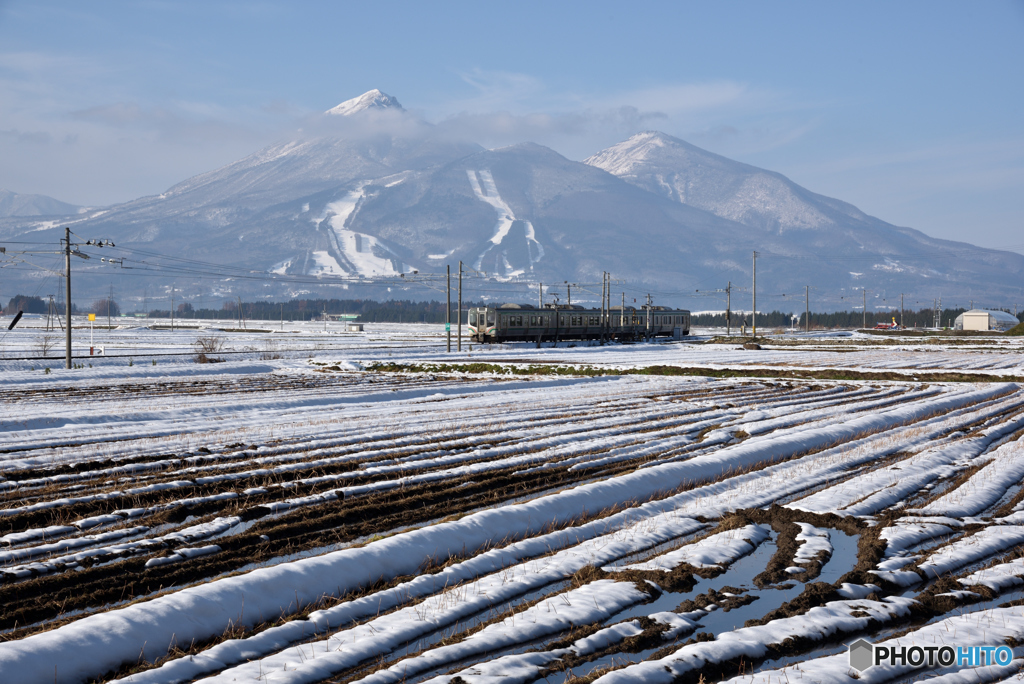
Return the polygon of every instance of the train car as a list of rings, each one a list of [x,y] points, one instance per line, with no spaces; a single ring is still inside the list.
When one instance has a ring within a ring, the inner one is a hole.
[[[690,311],[655,306],[638,309],[634,307],[614,307],[606,314],[600,309],[588,309],[578,306],[547,306],[542,308],[516,304],[504,304],[496,307],[477,307],[469,309],[468,326],[471,339],[481,343],[497,343],[513,341],[528,341],[532,342],[605,339],[612,340],[636,340],[657,337],[681,337],[690,334]]]

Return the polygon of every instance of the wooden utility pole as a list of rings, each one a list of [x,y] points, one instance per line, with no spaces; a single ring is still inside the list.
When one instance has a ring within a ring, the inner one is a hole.
[[[809,332],[809,285],[805,287],[805,332]]]
[[[70,229],[67,225],[65,228],[65,253],[66,297],[66,324],[65,331],[66,353],[66,369],[72,369],[72,342],[71,327],[72,323],[71,319],[72,311],[71,288],[71,268]]]
[[[754,339],[756,339],[756,258],[758,254],[755,250],[753,253],[753,269],[752,292],[752,334]]]
[[[283,301],[280,305],[281,317],[281,321],[280,323],[281,329],[283,332]]]
[[[905,294],[901,293],[901,317],[900,321],[901,335],[905,327],[904,322],[904,295]]]
[[[543,308],[543,288],[542,283],[538,282],[538,308],[541,309]]]
[[[457,350],[461,352],[461,333],[462,311],[462,277],[463,263],[460,259],[459,265],[458,288],[458,321],[457,326],[458,330],[457,341]]]
[[[726,312],[727,332],[727,336],[731,336],[731,281],[729,281],[726,289],[727,295],[727,307]]]
[[[612,285],[608,282],[610,273],[606,270],[601,272],[601,342],[606,342],[608,338],[608,288]]]
[[[567,288],[567,305],[571,310],[571,284],[570,284],[566,282]]]
[[[172,283],[171,294],[171,302],[170,315],[171,327],[172,333],[174,330],[174,288]],[[110,323],[109,318],[109,298],[108,300],[108,332],[109,330]]]
[[[866,288],[862,288],[863,299],[862,322],[862,328],[866,330]]]
[[[622,301],[620,311],[620,326],[624,329],[626,324],[625,323],[624,311],[625,303],[625,296],[623,291],[622,296]]]
[[[450,265],[446,265],[447,291],[446,324],[447,346],[447,352],[451,353],[451,336],[450,332],[451,314],[451,290]]]

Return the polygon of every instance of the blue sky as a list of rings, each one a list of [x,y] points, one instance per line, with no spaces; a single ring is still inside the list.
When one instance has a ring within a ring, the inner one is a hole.
[[[997,2],[730,2],[564,3],[400,2],[0,2],[0,187],[24,193],[42,193],[77,204],[102,205],[160,192],[176,182],[235,160],[293,132],[308,116],[372,88],[380,88],[429,121],[453,119],[489,147],[532,139],[579,160],[640,130],[658,129],[723,155],[783,173],[811,190],[849,201],[876,217],[941,237],[1024,251],[1024,0]]]

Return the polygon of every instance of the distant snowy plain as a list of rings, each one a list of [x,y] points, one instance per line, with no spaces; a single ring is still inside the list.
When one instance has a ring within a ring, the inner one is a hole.
[[[482,347],[465,339],[448,354],[443,326],[369,323],[360,334],[339,323],[212,322],[168,321],[92,331],[75,323],[73,371],[63,369],[62,335],[29,318],[0,339],[0,630],[0,680],[16,682],[323,682],[563,682],[782,681],[1009,681],[1024,662],[1024,489],[1024,345],[1010,338],[896,339],[854,334],[780,334],[753,351],[701,332],[689,340],[657,344]],[[859,674],[848,666],[844,644],[861,637],[897,644],[1014,644],[1015,661],[1008,667],[876,667]],[[219,364],[194,362],[199,339],[217,338]],[[816,371],[848,371],[865,377],[835,380],[811,378]]]

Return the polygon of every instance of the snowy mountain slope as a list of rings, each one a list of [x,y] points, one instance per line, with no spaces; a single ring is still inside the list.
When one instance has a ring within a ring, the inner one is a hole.
[[[0,217],[51,216],[68,216],[77,214],[80,208],[74,205],[66,203],[44,195],[30,194],[20,194],[4,189],[0,189]]]
[[[935,239],[915,229],[894,226],[862,212],[853,205],[809,191],[780,174],[727,159],[660,132],[650,131],[638,134],[583,161],[657,195],[757,229],[762,250],[779,254],[812,256],[823,262],[834,260],[832,274],[824,274],[830,288],[852,290],[866,286],[882,293],[887,290],[912,291],[922,297],[933,297],[960,291],[985,296],[1011,291],[1024,273],[1024,256],[1015,253],[981,249],[966,243]],[[800,270],[815,271],[815,265],[799,264]]]
[[[697,270],[704,257],[695,255],[694,241],[712,242],[712,235],[726,236],[745,245],[752,239],[749,228],[647,193],[601,170],[570,160],[547,148],[530,142],[503,148],[481,152],[440,167],[408,175],[401,183],[367,185],[363,202],[349,223],[350,228],[407,247],[410,263],[433,267],[458,261],[498,277],[550,282],[599,279],[601,270],[614,269],[633,279],[679,279],[687,271]]]
[[[500,256],[495,261],[494,271],[506,276],[524,275],[527,271],[532,273],[534,264],[544,256],[543,246],[537,241],[535,230],[531,222],[517,220],[513,211],[501,198],[490,170],[467,170],[467,175],[476,197],[494,207],[498,214],[494,235],[490,239],[491,245],[484,250],[477,259],[473,268],[482,271],[484,259],[493,251],[500,252]],[[528,268],[515,269],[509,261],[507,246],[503,244],[510,231],[517,223],[522,230],[525,243]]]
[[[359,188],[372,180],[436,166],[480,151],[480,145],[441,137],[431,126],[404,112],[395,99],[373,92],[339,105],[348,115],[313,122],[310,135],[277,143],[233,163],[178,183],[160,195],[147,197],[75,217],[75,233],[112,240],[120,246],[247,269],[297,275],[384,275],[405,269],[393,246],[373,236],[345,230],[344,224],[355,205],[346,208],[346,198],[355,203]],[[31,233],[34,240],[57,242],[62,235],[61,222],[0,218],[0,241]],[[81,286],[88,287],[91,272],[102,271],[104,280],[111,278],[110,271],[88,262],[81,265]]]
[[[588,158],[583,162],[602,169],[647,190],[745,224],[780,233],[788,229],[825,229],[851,221],[867,224],[878,221],[849,204],[813,193],[797,185],[784,176],[722,157],[660,132],[648,131],[633,136]]]

